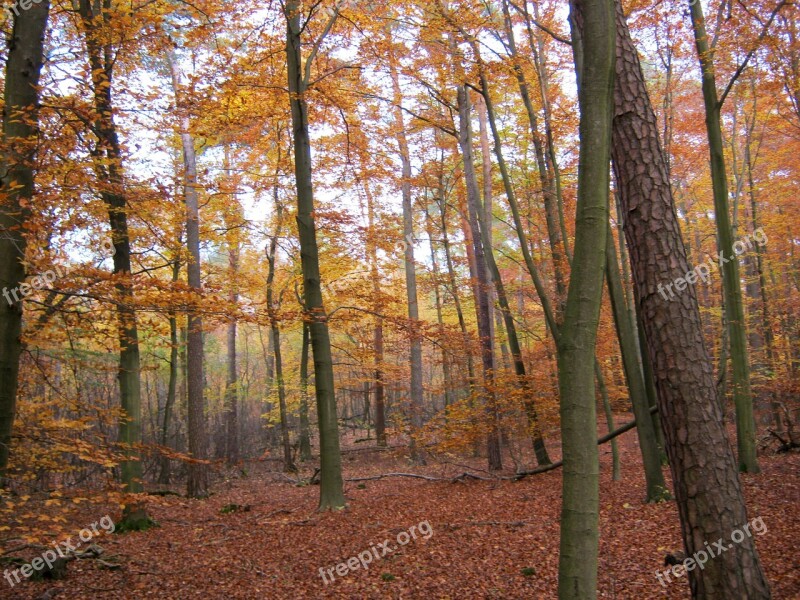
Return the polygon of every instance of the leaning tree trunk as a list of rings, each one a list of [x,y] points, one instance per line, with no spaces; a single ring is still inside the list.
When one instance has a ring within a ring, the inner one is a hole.
[[[310,332],[315,368],[315,382],[320,442],[320,494],[319,511],[338,509],[345,506],[335,397],[333,365],[329,332],[323,300],[319,268],[319,257],[314,216],[311,155],[306,94],[307,88],[301,53],[301,34],[300,3],[296,0],[290,0],[286,5],[287,33],[287,67],[293,130],[295,170],[298,209],[296,218],[298,227],[302,263],[305,318],[309,321]]]
[[[702,87],[705,110],[705,119],[710,155],[710,161],[719,257],[723,279],[723,291],[733,378],[733,391],[736,420],[739,469],[743,472],[758,473],[759,469],[756,453],[756,433],[750,380],[746,326],[739,271],[738,253],[734,251],[733,233],[730,221],[728,198],[728,186],[720,118],[721,104],[718,100],[713,59],[713,50],[709,46],[701,2],[690,2],[690,11],[702,76]]]
[[[0,309],[0,488],[5,484],[16,405],[20,356],[22,351],[21,331],[22,327],[22,303],[17,297],[17,289],[25,278],[24,264],[26,245],[25,228],[30,215],[30,202],[34,192],[34,164],[38,139],[38,84],[43,61],[43,43],[49,11],[49,0],[45,0],[14,17],[12,31],[8,41],[4,92],[2,144],[0,192],[4,198],[0,208],[0,281],[6,301]]]
[[[187,495],[192,498],[203,498],[208,496],[207,440],[204,391],[204,357],[202,319],[197,306],[193,306],[188,310],[187,321],[188,420],[188,451],[194,460],[187,465]],[[197,171],[194,141],[190,133],[190,122],[188,114],[181,114],[181,137],[184,166],[184,197],[186,208],[186,240],[189,257],[187,268],[188,284],[195,294],[194,303],[198,303],[202,290],[199,225],[199,206],[197,186]],[[183,112],[185,108],[180,97],[180,74],[176,59],[169,51],[167,55],[177,107]]]
[[[616,2],[618,53],[612,155],[624,218],[624,227],[641,316],[658,393],[658,401],[687,556],[706,549],[704,543],[730,538],[732,532],[747,522],[747,515],[733,452],[726,435],[716,392],[712,363],[705,346],[695,289],[691,285],[673,300],[664,300],[657,287],[684,277],[690,269],[681,234],[658,133],[658,126],[649,98],[637,52],[631,39],[621,5]],[[699,599],[765,599],[771,596],[752,538],[748,536],[705,564],[705,568],[689,571],[689,579],[693,597]]]
[[[571,22],[580,111],[578,189],[574,254],[563,323],[558,338],[558,361],[563,461],[561,528],[559,565],[559,599],[592,599],[596,597],[598,549],[599,489],[599,456],[596,438],[595,378],[594,374],[596,337],[602,297],[608,214],[610,145],[613,102],[614,54],[615,34],[613,4],[611,0],[572,0],[571,5]]]
[[[137,493],[142,490],[142,469],[140,452],[137,447],[141,442],[141,402],[139,345],[135,310],[133,306],[133,287],[131,265],[131,248],[127,216],[127,205],[122,167],[122,152],[113,116],[112,88],[113,72],[112,49],[102,41],[111,17],[109,12],[97,15],[88,0],[81,0],[79,6],[91,71],[95,115],[94,130],[98,143],[93,152],[94,168],[101,187],[101,195],[108,211],[114,254],[114,274],[116,278],[118,329],[120,348],[118,375],[121,408],[123,413],[119,428],[120,441],[124,446],[125,459],[121,463],[121,481],[126,492]],[[117,527],[129,529],[146,529],[151,523],[142,504],[134,502],[125,505],[123,520]]]

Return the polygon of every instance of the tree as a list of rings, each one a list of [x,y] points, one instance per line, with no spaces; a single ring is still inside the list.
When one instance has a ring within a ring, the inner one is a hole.
[[[673,300],[666,300],[657,292],[658,286],[681,278],[691,271],[682,239],[655,116],[650,101],[638,55],[630,36],[621,3],[616,2],[617,52],[612,156],[630,255],[630,261],[648,349],[658,393],[658,404],[681,522],[686,555],[691,556],[709,541],[729,537],[732,531],[748,520],[733,453],[725,432],[710,358],[706,349],[695,289],[691,285]],[[699,569],[689,571],[693,599],[742,598],[754,599],[769,598],[769,590],[752,538],[748,537]]]
[[[2,144],[0,192],[0,283],[8,293],[0,309],[0,487],[4,486],[9,458],[16,407],[20,356],[23,348],[21,337],[23,305],[15,293],[26,277],[24,263],[27,243],[25,228],[30,215],[30,201],[33,196],[39,113],[39,79],[43,63],[44,38],[49,12],[49,0],[44,1],[14,15],[12,31],[8,40],[4,92]]]
[[[728,199],[728,186],[720,117],[721,106],[736,77],[727,88],[722,99],[718,98],[714,65],[714,48],[709,43],[701,2],[690,2],[690,11],[698,57],[701,69],[706,128],[709,146],[711,173],[717,231],[717,244],[722,273],[726,323],[728,330],[733,377],[733,394],[736,418],[739,469],[743,472],[758,473],[759,469],[756,452],[756,436],[747,342],[747,325],[745,319],[740,280],[738,255],[735,251]]]
[[[319,264],[319,257],[314,216],[311,155],[308,118],[307,93],[311,68],[320,39],[303,67],[301,47],[302,24],[300,2],[291,0],[285,4],[285,16],[287,23],[287,41],[286,45],[288,82],[292,121],[294,160],[298,211],[296,218],[298,227],[303,275],[303,292],[305,317],[308,321],[315,368],[315,383],[320,443],[320,511],[339,509],[345,506],[340,454],[332,356],[327,318],[323,302]],[[334,13],[324,31],[329,31],[336,17]]]
[[[184,165],[183,190],[186,213],[186,242],[188,253],[187,278],[189,286],[195,294],[194,303],[187,312],[187,337],[188,445],[193,461],[188,464],[187,495],[193,498],[204,498],[208,496],[208,470],[206,460],[208,449],[204,389],[205,383],[202,317],[196,305],[202,293],[199,220],[199,208],[196,155],[194,141],[190,132],[191,125],[185,101],[180,92],[180,72],[176,57],[169,50],[167,56],[177,108],[182,113],[180,117],[180,135]]]
[[[563,322],[558,341],[558,361],[563,463],[562,503],[558,593],[561,600],[596,598],[599,506],[599,455],[595,441],[596,423],[594,385],[595,342],[601,304],[608,225],[609,171],[615,54],[614,6],[610,0],[572,0],[570,18],[580,106],[578,191],[574,253]]]
[[[114,274],[116,278],[118,335],[120,347],[118,377],[122,414],[119,427],[120,442],[124,445],[125,458],[121,465],[121,479],[125,492],[136,493],[142,490],[142,469],[140,452],[137,447],[141,442],[141,396],[139,340],[134,303],[131,258],[131,243],[128,226],[127,201],[122,163],[122,151],[114,119],[112,91],[114,60],[108,33],[112,16],[111,11],[105,10],[98,14],[98,6],[87,0],[79,0],[79,10],[88,52],[95,115],[92,128],[98,142],[92,151],[95,171],[100,188],[100,194],[107,208],[114,251]],[[143,506],[134,502],[125,505],[122,527],[129,529],[146,529],[151,523]]]
[[[412,174],[411,159],[402,109],[402,94],[400,86],[395,54],[391,47],[391,36],[387,31],[387,43],[390,48],[388,56],[393,95],[395,136],[401,161],[402,173],[401,185],[403,220],[403,240],[407,303],[410,332],[410,370],[411,424],[413,429],[410,443],[412,459],[415,463],[424,464],[424,458],[417,448],[414,436],[423,423],[423,379],[422,344],[419,332],[419,305],[417,295],[416,265],[414,255],[414,225],[412,199]]]

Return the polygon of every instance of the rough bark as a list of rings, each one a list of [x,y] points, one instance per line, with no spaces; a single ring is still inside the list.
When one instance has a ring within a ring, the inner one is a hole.
[[[747,522],[747,515],[733,453],[725,432],[717,397],[711,360],[706,349],[695,289],[691,285],[672,300],[664,300],[657,287],[684,277],[690,268],[682,238],[658,133],[658,126],[649,98],[637,52],[631,40],[621,5],[616,3],[618,36],[612,157],[624,218],[624,227],[642,321],[658,394],[658,401],[687,556],[705,548],[704,544],[721,538],[730,539],[731,532]],[[744,598],[769,598],[769,591],[752,538],[747,538],[688,574],[693,597],[703,599]]]

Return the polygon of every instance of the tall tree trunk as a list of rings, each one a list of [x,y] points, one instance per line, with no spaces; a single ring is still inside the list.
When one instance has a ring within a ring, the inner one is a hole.
[[[501,470],[502,464],[499,430],[499,417],[494,387],[494,360],[492,348],[488,294],[489,281],[486,270],[486,260],[483,247],[478,215],[480,203],[473,156],[468,87],[460,84],[458,92],[459,130],[459,145],[461,149],[466,183],[469,226],[472,233],[476,267],[476,310],[481,349],[484,381],[484,407],[489,421],[487,437],[487,448],[489,470]]]
[[[664,300],[657,290],[659,286],[685,276],[690,270],[681,234],[658,133],[658,125],[650,103],[638,55],[630,36],[621,5],[616,2],[618,53],[612,152],[637,296],[658,393],[658,401],[687,556],[706,550],[704,543],[722,538],[729,539],[732,532],[748,521],[734,456],[726,435],[716,393],[712,363],[705,346],[695,288],[690,286],[672,301]],[[744,598],[751,599],[769,598],[769,591],[752,538],[747,537],[706,563],[705,568],[689,571],[689,579],[694,599]]]
[[[561,528],[559,567],[559,599],[592,599],[596,597],[599,505],[599,459],[596,435],[595,377],[594,373],[596,336],[602,297],[608,217],[610,148],[613,106],[614,46],[615,34],[613,4],[611,0],[572,0],[570,18],[580,111],[580,146],[574,256],[563,322],[558,341],[558,360],[563,461]]]
[[[113,116],[112,88],[113,74],[112,48],[103,42],[104,28],[110,25],[111,14],[107,10],[100,15],[94,13],[93,5],[87,0],[80,0],[79,9],[83,25],[91,70],[95,116],[94,130],[98,143],[93,152],[94,166],[101,188],[101,195],[108,211],[114,252],[114,273],[118,278],[115,288],[119,296],[117,307],[120,353],[118,375],[121,407],[123,414],[120,424],[120,441],[124,446],[125,459],[121,465],[121,480],[125,490],[134,493],[141,492],[142,465],[137,445],[141,444],[141,411],[140,360],[135,310],[133,306],[133,289],[125,187],[122,165],[122,153]],[[131,529],[146,529],[150,523],[143,505],[134,503],[125,505],[123,520],[119,525]]]
[[[415,436],[423,424],[423,379],[422,344],[419,329],[419,313],[414,245],[413,214],[411,182],[412,173],[410,153],[406,134],[402,108],[402,98],[395,56],[393,50],[389,50],[389,67],[392,83],[394,111],[395,138],[397,142],[402,168],[401,190],[402,198],[405,277],[410,331],[410,374],[411,422],[412,430],[410,439],[411,457],[416,464],[425,464],[424,457],[420,454],[415,441]],[[390,38],[386,42],[391,46],[392,42]]]
[[[717,232],[718,249],[722,269],[726,319],[728,330],[733,377],[733,391],[736,419],[739,469],[743,472],[758,473],[759,469],[756,453],[756,435],[752,396],[750,383],[746,325],[740,280],[738,254],[734,250],[733,232],[731,227],[728,202],[728,186],[720,118],[721,105],[718,99],[713,60],[713,50],[709,46],[702,6],[699,2],[692,2],[689,7],[702,76],[702,88],[704,101]]]
[[[38,133],[39,100],[38,87],[43,61],[43,45],[49,10],[49,0],[45,0],[40,4],[36,4],[14,17],[11,35],[8,39],[4,92],[3,119],[0,191],[4,200],[0,205],[0,284],[6,301],[0,309],[0,488],[5,486],[16,406],[18,387],[19,362],[23,346],[21,339],[23,304],[17,297],[17,290],[25,278],[24,260],[27,240],[24,232],[30,215],[31,200],[34,193],[34,170]]]
[[[184,166],[184,200],[186,208],[186,241],[189,258],[187,266],[187,281],[195,296],[193,302],[196,306],[191,306],[187,312],[187,331],[188,450],[194,460],[187,465],[187,495],[191,498],[204,498],[208,496],[208,467],[206,461],[208,450],[208,440],[205,410],[204,385],[204,356],[202,319],[197,306],[202,292],[199,221],[199,209],[196,156],[193,139],[190,133],[190,119],[185,107],[180,88],[180,72],[176,57],[168,50],[167,55],[177,107],[180,113],[181,140]]]
[[[296,219],[298,227],[303,275],[303,290],[305,317],[309,323],[314,362],[316,396],[320,439],[320,511],[338,509],[345,506],[339,441],[333,366],[327,316],[323,302],[319,266],[319,257],[314,216],[311,155],[306,94],[308,82],[305,78],[301,50],[301,10],[299,0],[289,0],[286,5],[285,14],[287,21],[287,67],[293,130],[295,172],[298,210]]]

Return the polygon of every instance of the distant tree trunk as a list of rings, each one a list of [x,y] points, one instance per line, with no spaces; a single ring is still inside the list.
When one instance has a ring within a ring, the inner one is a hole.
[[[386,447],[385,399],[383,365],[384,360],[383,319],[379,314],[382,303],[381,296],[380,275],[377,254],[377,244],[375,240],[377,233],[375,229],[375,212],[374,199],[369,187],[365,185],[365,194],[367,199],[368,219],[368,228],[369,228],[367,249],[374,300],[373,309],[375,313],[373,335],[375,398],[375,417],[374,421],[376,436],[376,444],[381,447]]]
[[[308,325],[303,322],[303,327],[300,370],[300,435],[300,461],[306,461],[311,460],[312,454],[310,440],[310,430],[308,410],[308,373],[310,334]]]
[[[595,376],[597,391],[599,392],[606,421],[606,425],[609,433],[614,431],[615,427],[612,408],[610,402],[607,385],[605,381],[599,361],[595,359],[594,364]],[[610,439],[610,445],[612,456],[612,481],[619,481],[621,478],[621,467],[618,447],[615,438]]]
[[[414,437],[423,424],[423,379],[422,346],[419,330],[419,313],[414,245],[413,214],[411,183],[412,172],[411,158],[406,135],[402,109],[402,97],[399,81],[399,77],[393,51],[389,50],[389,68],[392,81],[394,112],[395,137],[397,142],[402,167],[401,192],[402,196],[404,253],[405,274],[410,335],[410,386],[412,435],[410,439],[411,457],[416,464],[425,464],[424,458],[419,452]],[[391,37],[386,42],[392,44]]]
[[[34,193],[34,165],[39,131],[38,124],[39,108],[38,87],[43,61],[43,45],[49,10],[49,0],[45,0],[14,16],[11,35],[8,39],[5,73],[2,143],[0,192],[4,198],[0,208],[0,280],[5,298],[0,309],[0,488],[5,487],[18,388],[19,362],[23,346],[21,340],[23,306],[16,293],[19,286],[25,279],[24,261],[27,241],[24,231],[30,216],[31,199]]]
[[[187,495],[192,498],[204,498],[208,496],[208,467],[205,461],[208,453],[208,440],[205,410],[204,385],[204,357],[202,319],[197,306],[191,306],[187,312],[187,331],[188,450],[192,458],[199,462],[187,463]],[[181,113],[180,121],[184,169],[184,199],[186,207],[186,240],[189,259],[187,266],[187,281],[195,296],[194,303],[198,302],[202,292],[199,223],[199,204],[197,186],[197,171],[194,141],[190,133],[190,122],[180,91],[180,72],[176,59],[169,50],[167,55],[177,107]]]
[[[239,396],[237,365],[237,319],[235,313],[229,319],[227,327],[227,373],[225,402],[226,458],[230,464],[238,463],[240,459],[238,410]],[[241,210],[235,194],[236,190],[232,188],[229,200],[234,206],[235,221],[230,222],[226,215],[228,255],[229,299],[231,310],[237,311],[239,300],[238,286],[240,249],[239,233],[242,219]],[[230,145],[225,143],[224,152],[224,167],[228,180],[231,176],[230,151]]]
[[[429,240],[431,256],[433,281],[435,304],[439,331],[442,362],[442,369],[444,393],[444,406],[446,407],[453,403],[454,399],[453,396],[450,369],[450,363],[447,346],[444,342],[445,331],[440,286],[440,271],[434,239],[433,221],[431,217],[429,207],[425,207],[426,230]]]
[[[512,60],[512,64],[528,119],[541,183],[545,209],[546,224],[553,262],[556,290],[557,307],[561,310],[566,296],[566,279],[564,273],[566,263],[562,248],[563,243],[559,219],[558,200],[554,182],[551,176],[538,127],[538,119],[530,95],[528,84],[518,54],[510,13],[508,0],[503,0],[503,10],[507,41],[507,49]]]
[[[756,248],[755,265],[756,269],[758,293],[760,300],[760,324],[766,352],[766,376],[772,378],[775,371],[774,335],[773,335],[763,262],[764,248],[760,243]],[[760,228],[758,216],[757,203],[753,178],[753,162],[749,143],[745,153],[745,160],[747,164],[748,182],[752,223],[754,232]],[[771,391],[771,406],[775,428],[779,432],[783,430],[783,421],[779,404],[775,397],[775,393]]]
[[[177,315],[173,308],[168,313],[170,332],[170,348],[169,371],[168,388],[163,417],[160,442],[163,447],[167,447],[169,440],[169,431],[172,415],[172,411],[175,404],[177,387],[179,346],[178,338]],[[162,454],[160,462],[159,483],[165,485],[170,483],[171,477],[171,462],[168,456]],[[178,257],[173,261],[172,283],[176,283],[179,279],[180,269],[180,261]]]
[[[267,257],[268,261],[267,292],[267,307],[270,323],[275,363],[275,380],[278,392],[281,438],[284,456],[284,471],[290,473],[298,471],[292,459],[287,413],[286,396],[283,372],[280,336],[280,327],[277,312],[280,305],[280,299],[275,298],[274,287],[275,267],[278,243],[283,217],[283,208],[278,199],[277,183],[274,189],[276,222],[275,227],[275,232],[271,238]]]
[[[541,466],[551,464],[542,435],[532,387],[528,380],[516,329],[516,325],[512,314],[499,269],[494,257],[489,233],[493,225],[485,220],[493,217],[487,212],[479,228],[483,234],[484,253],[491,276],[494,281],[501,313],[503,317],[509,345],[516,376],[524,395],[523,401],[537,462]],[[507,194],[513,194],[497,126],[493,103],[488,88],[488,83],[482,71],[481,75],[482,89],[488,124],[493,134],[495,153]]]
[[[301,51],[301,13],[299,0],[290,0],[286,3],[285,12],[287,23],[287,67],[292,117],[297,198],[297,220],[301,253],[304,286],[305,318],[308,319],[315,367],[315,382],[320,440],[320,511],[338,509],[345,506],[339,441],[333,366],[329,333],[323,301],[319,269],[319,258],[314,217],[311,155],[306,94],[308,83],[305,79]]]
[[[124,177],[122,170],[122,152],[113,116],[112,87],[113,73],[112,48],[104,43],[104,27],[109,26],[110,14],[104,11],[102,15],[94,13],[95,8],[86,0],[80,0],[79,10],[84,30],[91,70],[95,116],[94,131],[99,143],[93,151],[94,167],[101,188],[101,195],[108,211],[114,251],[114,274],[119,277],[115,286],[119,297],[117,308],[120,349],[118,376],[121,406],[123,414],[119,429],[126,459],[121,463],[121,480],[126,491],[136,493],[142,490],[142,469],[140,453],[136,446],[141,443],[141,413],[140,360],[135,310],[133,306],[133,288],[131,264],[131,247],[128,227]],[[124,510],[123,522],[127,528],[146,529],[150,521],[142,504],[127,504]]]
[[[740,280],[738,254],[734,250],[733,232],[730,221],[728,198],[728,186],[720,118],[721,105],[718,99],[714,68],[714,53],[709,46],[701,2],[692,2],[689,7],[702,76],[702,85],[708,138],[718,246],[723,277],[723,288],[733,376],[733,393],[736,416],[739,469],[743,472],[758,473],[759,469],[756,452],[756,435],[752,396],[750,383],[746,325]]]
[[[651,106],[637,52],[631,40],[621,5],[616,2],[618,53],[612,152],[637,296],[658,392],[658,400],[687,556],[706,550],[704,543],[719,539],[730,539],[731,533],[748,521],[734,456],[727,438],[717,397],[711,360],[706,350],[695,289],[691,285],[673,300],[664,300],[657,287],[684,277],[690,269],[681,235],[658,132],[658,125]],[[752,537],[746,538],[705,564],[705,568],[689,571],[693,599],[745,598],[750,599],[769,598],[769,591]]]
[[[621,352],[623,368],[633,410],[637,423],[637,434],[645,472],[647,502],[656,502],[670,498],[662,472],[659,446],[650,415],[650,407],[645,386],[644,376],[642,372],[636,332],[627,310],[619,274],[619,267],[614,240],[609,222],[606,251],[606,280]]]
[[[595,376],[594,372],[596,336],[602,297],[608,215],[611,126],[613,110],[614,48],[615,33],[613,1],[609,0],[572,0],[570,16],[580,111],[580,146],[574,256],[563,322],[557,341],[563,462],[561,528],[559,570],[559,599],[592,599],[596,597],[597,580],[599,499],[599,459],[596,435]]]
[[[469,224],[472,233],[476,266],[477,282],[476,309],[481,348],[484,382],[484,390],[483,394],[486,414],[489,420],[487,439],[488,462],[490,470],[502,470],[502,462],[499,431],[499,417],[494,387],[494,360],[491,341],[490,315],[487,292],[489,284],[478,216],[480,203],[473,157],[468,86],[460,85],[458,91],[459,127],[459,145],[461,149],[466,181]]]
[[[474,385],[475,377],[472,349],[460,298],[447,227],[446,199],[445,199],[443,192],[437,200],[440,212],[440,222],[442,234],[442,242],[447,269],[449,286],[456,311],[463,342],[463,350],[466,354],[467,362],[467,370],[468,386],[470,393]],[[443,185],[440,181],[440,190],[443,190]]]

